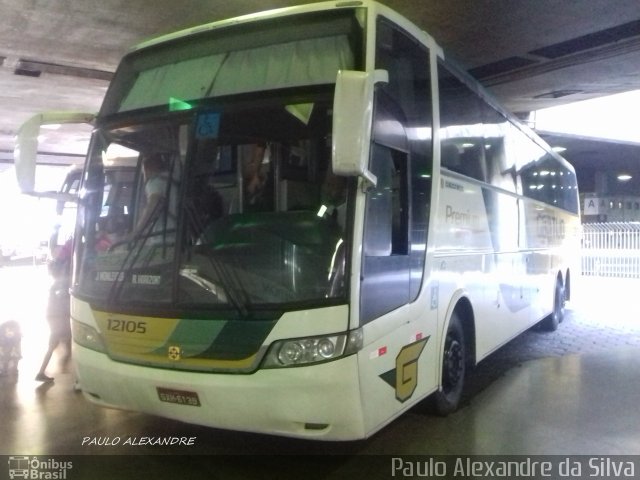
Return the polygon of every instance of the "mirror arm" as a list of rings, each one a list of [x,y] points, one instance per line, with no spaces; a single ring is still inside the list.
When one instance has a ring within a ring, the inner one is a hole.
[[[362,188],[363,193],[365,193],[371,189],[376,187],[377,183],[377,177],[368,169],[361,174],[363,179]]]
[[[373,80],[375,85],[379,83],[383,83],[388,84],[389,82],[389,74],[387,70],[379,69],[378,69],[374,71],[374,76]]]

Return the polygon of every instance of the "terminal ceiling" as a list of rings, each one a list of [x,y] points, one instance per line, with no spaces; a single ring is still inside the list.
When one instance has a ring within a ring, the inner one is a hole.
[[[561,104],[640,88],[640,2],[636,0],[386,0],[386,4],[412,20],[436,39],[449,55],[483,83],[511,111],[521,113]],[[81,0],[0,0],[0,160],[10,162],[15,134],[20,124],[33,114],[45,110],[66,110],[97,111],[111,76],[119,60],[131,46],[151,37],[200,24],[261,10],[298,4],[301,0]],[[47,147],[50,152],[73,154],[73,147],[56,145],[55,141]]]

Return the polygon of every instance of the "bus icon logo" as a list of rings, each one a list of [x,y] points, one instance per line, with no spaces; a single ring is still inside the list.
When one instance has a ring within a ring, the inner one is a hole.
[[[9,474],[10,479],[19,478],[29,479],[30,462],[29,457],[25,456],[10,456],[8,460]]]
[[[182,352],[181,348],[178,346],[169,346],[168,351],[168,357],[170,360],[177,361],[181,360]]]

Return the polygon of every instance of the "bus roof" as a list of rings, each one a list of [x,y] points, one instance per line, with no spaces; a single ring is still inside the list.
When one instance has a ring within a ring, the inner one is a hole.
[[[369,0],[359,0],[357,1],[329,1],[282,8],[272,9],[208,23],[181,30],[144,41],[131,48],[130,52],[143,49],[174,40],[225,27],[262,20],[295,14],[341,8],[364,6],[370,6],[377,3]]]
[[[429,47],[436,50],[439,56],[443,56],[442,51],[433,38],[410,21],[388,7],[373,0],[345,0],[343,1],[327,1],[288,7],[267,10],[216,21],[184,29],[149,39],[134,46],[130,49],[129,53],[157,45],[209,31],[230,26],[262,20],[304,13],[334,9],[362,7],[372,8],[396,21],[404,28],[414,35],[422,38]]]

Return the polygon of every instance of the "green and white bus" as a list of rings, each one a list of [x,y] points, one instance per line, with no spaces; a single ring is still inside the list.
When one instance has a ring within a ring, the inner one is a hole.
[[[123,57],[97,116],[82,181],[75,235],[71,315],[77,373],[84,394],[91,402],[219,428],[328,440],[367,438],[427,396],[444,415],[458,408],[467,370],[517,335],[538,323],[555,330],[569,296],[579,231],[578,193],[574,169],[453,65],[432,38],[394,11],[372,1],[337,1],[281,9],[208,24],[143,43]],[[122,161],[138,163],[136,179],[121,191],[128,201],[105,201],[105,171]],[[32,143],[43,116],[21,131],[16,161],[24,165],[34,164]]]

